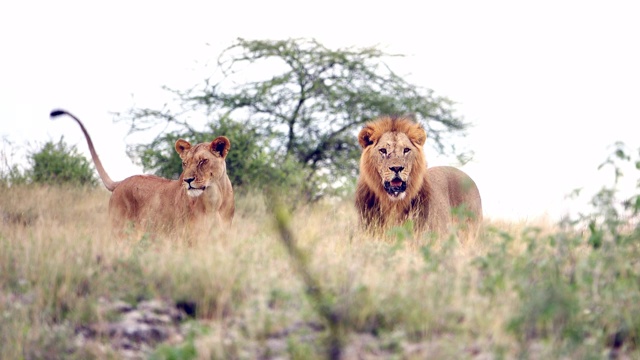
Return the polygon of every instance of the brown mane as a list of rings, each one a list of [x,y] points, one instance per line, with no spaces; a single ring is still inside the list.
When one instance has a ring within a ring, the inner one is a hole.
[[[481,202],[479,193],[473,180],[461,171],[451,167],[441,167],[427,168],[427,162],[422,148],[426,140],[426,133],[421,125],[406,117],[395,117],[383,116],[365,125],[359,134],[358,139],[362,149],[360,164],[360,176],[357,183],[355,203],[363,227],[369,230],[382,231],[394,225],[400,225],[408,220],[413,220],[416,231],[430,231],[441,234],[446,233],[451,225],[457,223],[457,217],[451,212],[457,208],[465,208],[469,215],[465,222],[476,228],[482,218]]]
[[[384,133],[389,132],[401,132],[407,134],[409,138],[416,141],[417,143],[424,144],[426,138],[426,134],[421,126],[413,121],[412,118],[396,116],[389,116],[387,117],[382,117],[375,121],[367,123],[359,135],[359,142],[363,148],[379,140],[380,136]]]

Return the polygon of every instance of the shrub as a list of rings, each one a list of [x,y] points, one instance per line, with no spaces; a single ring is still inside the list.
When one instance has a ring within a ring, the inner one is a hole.
[[[83,156],[79,154],[75,146],[70,146],[65,143],[63,137],[56,143],[50,141],[44,144],[41,149],[30,154],[29,159],[32,168],[26,172],[33,183],[55,184],[59,185],[64,184],[96,186],[97,182],[91,163]]]

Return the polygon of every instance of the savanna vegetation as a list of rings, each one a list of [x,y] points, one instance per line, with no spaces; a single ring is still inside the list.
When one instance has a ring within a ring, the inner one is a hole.
[[[9,152],[6,150],[19,148],[12,144],[7,139],[3,139],[3,147],[0,151],[0,183],[6,186],[10,185],[29,184],[63,185],[94,186],[98,184],[96,175],[90,161],[78,152],[77,147],[68,145],[61,137],[57,142],[47,141],[36,150],[28,151],[26,158],[28,165],[26,169],[13,162],[15,154]]]
[[[86,166],[64,142],[52,143],[31,154],[30,168],[23,171],[3,159],[0,169],[0,359],[85,359],[89,358],[212,359],[330,358],[563,359],[640,358],[640,182],[634,196],[623,196],[616,187],[623,169],[640,169],[640,155],[619,144],[603,165],[603,171],[614,170],[616,183],[607,185],[593,197],[592,210],[556,224],[541,220],[510,222],[486,218],[480,238],[462,242],[453,236],[442,240],[412,234],[410,222],[376,238],[360,232],[350,190],[326,196],[327,169],[339,168],[342,177],[357,176],[355,167],[330,165],[326,150],[349,149],[355,138],[347,140],[351,130],[377,111],[419,109],[419,104],[406,102],[401,107],[377,108],[371,104],[394,104],[392,93],[382,93],[364,109],[356,100],[376,93],[348,87],[367,83],[359,78],[339,79],[359,64],[339,69],[341,51],[333,52],[312,42],[240,42],[229,51],[248,49],[259,54],[293,55],[290,66],[314,65],[315,54],[325,54],[325,68],[339,71],[321,81],[306,83],[306,76],[325,74],[294,66],[288,75],[240,87],[237,93],[229,94],[229,87],[207,87],[207,92],[178,92],[186,104],[205,106],[209,129],[248,137],[229,153],[253,146],[251,156],[230,158],[229,174],[242,184],[233,226],[225,231],[215,229],[192,238],[134,235],[114,238],[107,219],[109,193],[84,176]],[[343,100],[336,129],[315,122],[333,118],[297,117],[290,123],[278,121],[293,118],[261,111],[270,107],[277,111],[290,93],[325,92],[335,88],[345,91],[321,101],[304,100],[299,108],[301,116]],[[446,111],[448,102],[425,93],[407,99],[433,99],[431,113],[415,110],[417,119],[445,135],[458,133],[464,124]],[[135,146],[145,168],[166,171],[165,176],[172,176],[174,158],[165,153],[164,142],[183,135],[186,128],[179,126],[159,136],[149,150]],[[172,111],[132,110],[133,123],[155,119],[188,122]],[[286,195],[249,184],[272,183],[286,182],[291,190]],[[247,98],[277,96],[280,102],[246,105]],[[46,164],[63,164],[61,168],[40,167],[40,176],[33,171],[42,154]],[[244,166],[261,175],[266,166],[268,177],[242,177]],[[259,60],[240,51],[239,63]],[[201,142],[198,130],[185,137]],[[349,56],[379,53],[348,51]],[[309,133],[316,137],[314,141],[302,141]],[[386,80],[398,79],[388,72]],[[292,80],[296,85],[278,86]]]
[[[142,237],[114,240],[105,217],[109,192],[98,188],[37,185],[1,186],[0,191],[1,214],[0,235],[0,346],[4,358],[120,358],[125,356],[157,359],[226,358],[574,358],[637,357],[640,331],[640,258],[637,196],[622,202],[616,201],[615,187],[607,187],[594,198],[594,212],[564,223],[486,221],[483,235],[474,241],[462,243],[454,238],[437,242],[427,237],[412,237],[409,227],[392,229],[386,237],[371,238],[357,230],[355,211],[350,201],[322,201],[299,207],[292,215],[281,207],[273,208],[262,194],[250,193],[239,197],[235,225],[227,232],[212,231],[194,239]],[[137,309],[137,324],[122,322],[124,308]],[[151,300],[161,304],[154,314],[141,311]],[[170,308],[183,314],[169,318]],[[614,159],[629,158],[623,150]]]

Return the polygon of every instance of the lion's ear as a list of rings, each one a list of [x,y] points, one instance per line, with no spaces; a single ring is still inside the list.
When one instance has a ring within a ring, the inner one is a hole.
[[[180,139],[176,141],[175,145],[175,149],[180,156],[182,156],[183,153],[191,148],[191,144],[188,142],[182,139]]]
[[[230,142],[228,138],[224,136],[219,136],[211,142],[210,148],[213,153],[218,153],[222,158],[226,157],[230,148]]]
[[[375,142],[370,138],[373,134],[374,130],[369,126],[365,126],[360,132],[358,136],[358,140],[360,144],[363,149],[373,144]]]
[[[426,132],[422,126],[418,124],[415,125],[410,131],[407,135],[413,143],[417,145],[422,146],[425,144],[427,136]]]

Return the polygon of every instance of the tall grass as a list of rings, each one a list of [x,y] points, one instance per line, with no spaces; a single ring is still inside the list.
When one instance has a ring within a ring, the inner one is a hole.
[[[185,323],[181,341],[155,347],[153,358],[326,358],[328,346],[338,346],[342,358],[601,358],[611,356],[640,357],[637,343],[640,333],[640,238],[632,229],[613,240],[606,238],[594,247],[588,227],[566,229],[544,222],[512,222],[486,221],[481,237],[472,242],[461,243],[454,238],[436,241],[427,236],[417,238],[399,227],[383,238],[372,238],[358,231],[356,214],[350,201],[327,202],[297,209],[286,222],[304,268],[322,294],[315,300],[283,242],[268,201],[258,193],[237,198],[237,213],[232,228],[225,232],[212,231],[195,239],[152,237],[114,239],[106,219],[109,194],[105,190],[16,186],[0,188],[0,351],[2,359],[39,358],[120,358],[119,352],[106,346],[90,348],[77,341],[79,331],[93,324],[114,320],[101,310],[101,303],[119,300],[132,304],[155,298],[174,304],[188,304],[193,313]],[[341,329],[333,333],[331,321],[319,311],[317,300],[334,316]],[[108,337],[95,341],[109,343]]]

